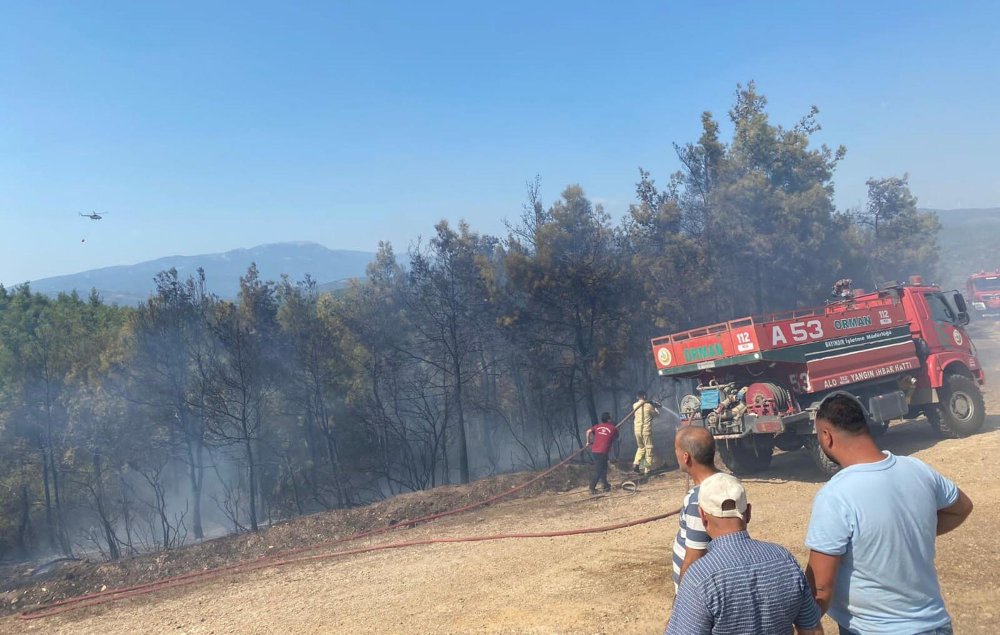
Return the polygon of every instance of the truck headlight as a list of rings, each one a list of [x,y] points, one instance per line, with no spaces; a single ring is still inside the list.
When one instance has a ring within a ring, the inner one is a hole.
[[[984,311],[986,308],[986,304],[983,302],[973,302],[972,305],[974,309],[980,311]]]

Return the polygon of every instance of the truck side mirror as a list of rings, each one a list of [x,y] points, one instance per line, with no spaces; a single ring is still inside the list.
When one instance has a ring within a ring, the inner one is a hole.
[[[958,310],[957,320],[960,326],[968,325],[971,321],[966,302],[963,296],[960,292],[956,291],[953,294],[953,301],[955,306]]]
[[[954,300],[957,307],[960,313],[968,313],[968,308],[964,297],[961,293],[956,291],[954,294]]]

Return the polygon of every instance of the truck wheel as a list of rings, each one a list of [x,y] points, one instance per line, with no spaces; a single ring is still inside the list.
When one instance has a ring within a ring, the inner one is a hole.
[[[975,381],[964,375],[951,374],[946,376],[944,386],[940,390],[942,402],[935,407],[925,408],[925,415],[932,426],[945,438],[959,438],[969,436],[981,428],[985,420],[985,405],[983,397]]]
[[[764,438],[760,435],[753,435],[749,437],[733,441],[726,441],[720,444],[719,451],[725,465],[736,475],[752,474],[766,469],[770,466],[773,450],[773,444],[770,438]]]
[[[785,452],[791,452],[797,450],[803,446],[802,438],[799,435],[786,432],[775,437],[774,444],[777,448]]]
[[[938,404],[926,406],[922,413],[935,434],[939,436],[944,436],[940,426],[940,412]]]
[[[831,476],[837,473],[841,469],[839,465],[826,456],[822,450],[816,435],[812,435],[805,438],[804,444],[812,459],[817,468],[826,476]]]
[[[869,430],[870,434],[874,437],[880,437],[888,431],[889,427],[889,422],[877,421],[873,419],[869,421]]]

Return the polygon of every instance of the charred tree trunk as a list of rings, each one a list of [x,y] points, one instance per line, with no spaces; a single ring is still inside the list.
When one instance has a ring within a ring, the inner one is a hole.
[[[49,469],[50,461],[49,462],[50,449],[47,445],[42,452],[42,466],[43,482],[45,505],[45,514],[47,535],[50,548],[56,549],[58,544],[52,507],[51,492]]]
[[[576,318],[574,332],[576,343],[578,361],[583,387],[584,397],[590,420],[596,424],[598,420],[591,365],[593,361],[592,345],[593,339],[593,316],[595,311],[592,307],[589,330],[590,338],[585,331],[582,318],[578,311]],[[574,414],[575,432],[578,442],[583,446],[578,423]]]
[[[451,401],[449,393],[447,389],[446,378],[443,381],[444,404],[443,405],[443,421],[441,433],[442,467],[443,482],[446,486],[451,483],[449,447],[449,428],[451,424]]]
[[[245,423],[244,426],[244,443],[248,469],[249,507],[250,522],[251,530],[255,532],[259,530],[257,518],[257,473],[253,448],[253,443]]]
[[[120,485],[122,517],[122,524],[125,534],[125,540],[123,544],[126,548],[127,555],[136,555],[138,552],[134,546],[132,526],[132,517],[130,511],[130,504],[127,493],[129,489],[125,480],[121,472],[117,472]]]
[[[766,311],[765,307],[762,269],[761,260],[754,260],[753,280],[755,305],[755,313],[758,315],[764,315]]]
[[[567,387],[568,395],[568,405],[571,413],[572,431],[579,447],[583,445],[579,423],[578,405],[576,400],[575,381],[574,381],[576,373],[574,368],[570,373],[570,380]],[[560,458],[562,454],[560,447]]]
[[[94,484],[91,490],[94,497],[99,519],[104,533],[106,542],[108,546],[108,554],[110,559],[114,561],[119,560],[121,557],[118,540],[107,514],[104,502],[103,477],[103,468],[99,452],[94,452],[92,462],[94,473]]]
[[[470,473],[467,436],[463,399],[463,366],[458,334],[458,326],[452,318],[449,323],[452,369],[452,376],[455,383],[455,404],[458,421],[458,438],[460,483],[468,483],[470,479]]]
[[[304,510],[298,484],[294,471],[294,467],[291,461],[286,454],[283,458],[288,472],[288,476],[292,489],[293,497],[297,512],[300,517],[304,514]]]
[[[203,540],[204,536],[201,511],[201,503],[204,475],[203,455],[204,445],[200,439],[196,439],[193,435],[188,435],[187,446],[189,473],[189,479],[192,497],[192,530],[196,540]]]
[[[31,504],[27,482],[22,474],[21,492],[20,519],[18,526],[17,542],[19,550],[23,553],[30,552],[29,537],[31,530]]]
[[[590,416],[591,426],[599,420],[597,412],[593,381],[588,360],[584,360],[580,366],[583,385],[584,394],[589,416]],[[575,433],[582,448],[583,441],[581,437],[581,432],[578,420],[574,416],[575,428]]]
[[[336,425],[331,419],[322,396],[318,379],[313,379],[315,408],[322,423],[322,430],[325,438],[328,458],[338,500],[338,507],[343,508],[350,507],[353,503],[351,492],[346,480],[339,454],[339,446]]]
[[[72,549],[65,531],[62,514],[60,483],[58,467],[56,460],[53,425],[52,400],[48,382],[46,382],[45,408],[46,412],[46,441],[51,472],[51,479],[54,504],[54,525],[56,538],[62,553],[67,556],[72,556]]]
[[[457,428],[458,432],[459,463],[460,477],[461,484],[468,483],[470,479],[470,472],[468,450],[467,436],[464,412],[462,401],[462,384],[457,375],[456,378],[455,393],[458,424]]]
[[[325,435],[328,458],[331,468],[331,475],[333,479],[338,501],[338,507],[343,508],[349,507],[353,504],[351,493],[349,487],[345,482],[345,476],[341,466],[338,449],[334,433],[332,428],[329,433]]]

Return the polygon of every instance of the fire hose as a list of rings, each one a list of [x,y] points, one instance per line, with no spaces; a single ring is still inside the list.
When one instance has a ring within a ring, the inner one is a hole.
[[[679,510],[669,512],[649,517],[606,526],[544,532],[501,534],[444,538],[433,538],[385,544],[293,558],[266,558],[236,566],[225,567],[199,572],[195,575],[179,576],[151,583],[61,601],[18,615],[20,619],[31,620],[49,617],[74,610],[139,596],[162,590],[185,586],[213,579],[229,573],[243,573],[266,568],[277,568],[297,564],[320,561],[338,557],[427,545],[478,542],[509,539],[553,538],[607,532],[657,521],[676,515]]]
[[[68,598],[21,613],[18,617],[24,620],[39,619],[82,608],[147,594],[166,589],[184,586],[230,573],[239,573],[280,566],[389,549],[432,544],[471,542],[506,539],[555,537],[607,532],[660,520],[678,513],[677,511],[609,526],[550,532],[510,534],[429,539],[387,544],[294,558],[300,554],[390,532],[405,526],[410,527],[487,506],[523,490],[547,476],[581,454],[587,447],[581,447],[559,462],[518,486],[480,501],[454,509],[405,520],[393,525],[359,532],[346,536],[262,557],[252,560],[184,574],[151,582]],[[634,414],[634,410],[615,425],[618,429]]]

